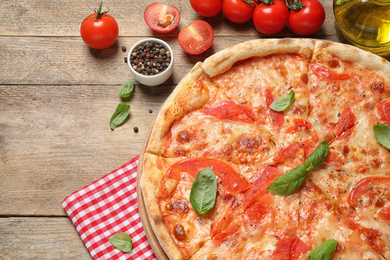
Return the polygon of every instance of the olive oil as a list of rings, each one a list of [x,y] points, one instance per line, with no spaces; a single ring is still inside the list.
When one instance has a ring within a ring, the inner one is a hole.
[[[390,0],[334,0],[333,5],[335,20],[335,25],[336,31],[341,41],[354,45],[360,48],[388,58],[390,55]]]

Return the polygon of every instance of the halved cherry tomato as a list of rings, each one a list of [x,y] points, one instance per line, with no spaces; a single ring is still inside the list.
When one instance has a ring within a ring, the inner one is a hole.
[[[101,12],[102,3],[101,3],[96,13],[92,14],[85,18],[81,24],[80,30],[81,36],[84,42],[90,47],[96,49],[104,49],[109,47],[114,44],[117,39],[119,31],[117,22],[113,17],[107,14],[107,12]]]
[[[222,11],[226,18],[235,23],[244,23],[248,21],[252,18],[253,11],[256,6],[257,6],[258,2],[257,0],[223,0],[222,5]]]
[[[173,31],[178,25],[180,21],[181,16],[179,11],[176,7],[168,6],[158,2],[149,5],[145,10],[144,15],[144,19],[147,25],[153,30],[160,33],[167,33]]]
[[[321,27],[325,19],[325,11],[322,5],[319,1],[315,0],[301,0],[301,4],[305,6],[300,9],[298,7],[295,11],[293,8],[290,12],[288,23],[291,30],[295,33],[299,35],[305,36],[313,34],[318,31]]]
[[[289,16],[289,10],[287,6],[284,1],[280,0],[276,0],[270,4],[260,3],[256,8],[253,13],[253,22],[256,28],[259,32],[264,34],[269,35],[275,34],[281,31],[287,24]]]
[[[206,22],[202,20],[196,20],[179,32],[178,38],[179,44],[184,51],[190,54],[194,54],[195,55],[200,54],[207,50],[213,44],[214,38],[214,32],[211,26]]]
[[[221,11],[222,5],[222,1],[220,0],[190,0],[190,3],[195,12],[204,17],[212,17],[216,15]]]

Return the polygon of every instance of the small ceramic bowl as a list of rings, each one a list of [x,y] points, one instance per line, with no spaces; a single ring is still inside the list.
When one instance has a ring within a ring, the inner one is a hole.
[[[154,86],[159,85],[166,81],[171,75],[173,71],[173,67],[174,59],[173,52],[171,48],[166,42],[156,38],[148,38],[139,41],[135,44],[132,47],[128,53],[127,60],[128,65],[133,76],[135,80],[144,85],[150,86]],[[166,50],[170,52],[171,56],[171,61],[168,67],[162,72],[158,74],[154,75],[143,75],[134,70],[131,64],[131,56],[136,47],[137,47],[142,44],[150,41],[158,43],[164,46]]]

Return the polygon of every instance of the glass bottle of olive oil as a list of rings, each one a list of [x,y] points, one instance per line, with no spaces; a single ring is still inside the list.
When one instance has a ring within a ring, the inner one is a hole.
[[[335,20],[335,25],[337,33],[341,41],[354,45],[360,48],[388,58],[390,55],[390,0],[334,0],[333,5]]]

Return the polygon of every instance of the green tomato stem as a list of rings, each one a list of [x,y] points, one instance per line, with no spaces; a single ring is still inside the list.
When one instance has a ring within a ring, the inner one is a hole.
[[[302,5],[301,0],[294,0],[294,2],[290,2],[289,0],[285,0],[285,2],[287,6],[289,9],[294,11],[298,11],[304,8],[305,6],[305,4],[303,4]]]
[[[260,1],[266,5],[272,5],[274,2],[274,0],[262,0]]]
[[[102,7],[102,2],[101,2],[97,10],[97,12],[95,9],[96,15],[94,18],[97,19],[99,19],[105,14],[109,12],[109,10],[102,12],[101,13]]]

